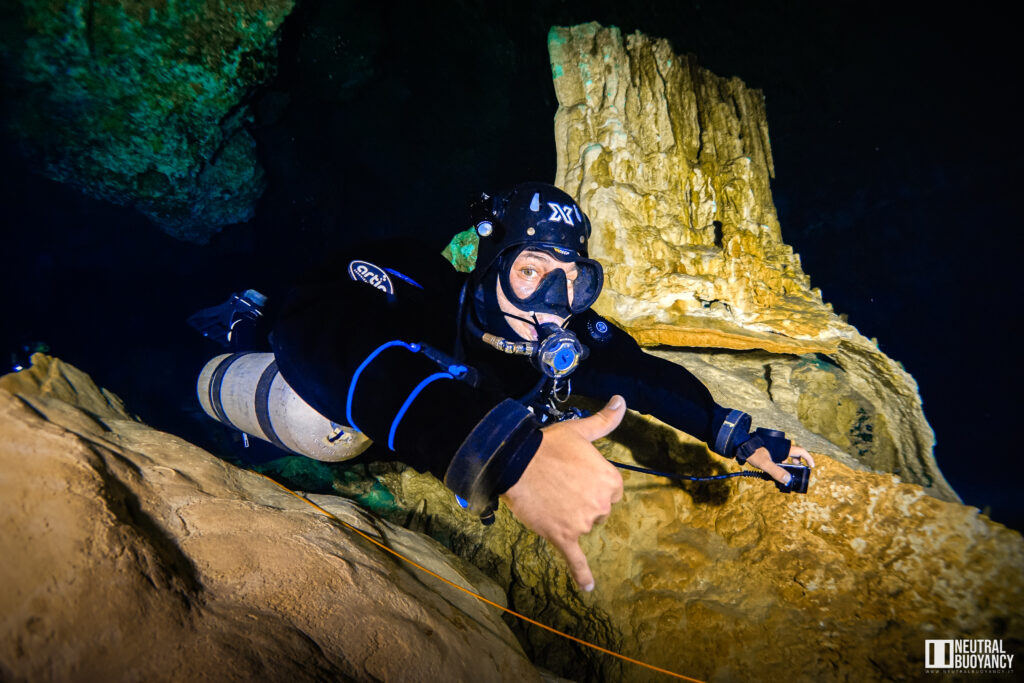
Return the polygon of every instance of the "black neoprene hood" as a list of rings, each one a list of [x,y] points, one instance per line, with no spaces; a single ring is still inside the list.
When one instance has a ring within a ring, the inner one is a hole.
[[[494,265],[497,257],[507,250],[522,245],[535,245],[553,253],[559,260],[572,261],[588,258],[587,242],[591,233],[590,221],[570,195],[550,184],[538,182],[525,182],[493,197],[483,196],[471,206],[472,219],[480,238],[475,272],[482,275]]]

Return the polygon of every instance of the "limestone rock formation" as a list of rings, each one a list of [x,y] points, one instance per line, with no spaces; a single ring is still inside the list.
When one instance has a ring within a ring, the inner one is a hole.
[[[223,463],[204,451],[134,420],[119,400],[70,366],[37,353],[32,369],[0,378],[0,479],[2,542],[0,671],[5,679],[288,680],[521,680],[554,679],[534,668],[494,610],[382,553],[267,480]],[[780,494],[767,482],[747,480],[680,486],[627,471],[625,497],[606,523],[581,540],[598,582],[592,595],[578,594],[560,557],[501,508],[495,526],[485,527],[460,509],[440,481],[394,463],[369,466],[388,493],[384,512],[408,531],[335,496],[313,497],[325,509],[448,578],[558,628],[650,663],[709,681],[907,679],[922,676],[925,638],[1000,638],[1009,653],[1024,650],[1024,538],[965,506],[938,500],[890,475],[857,471],[820,454],[808,495]],[[632,414],[600,448],[610,459],[699,474],[733,468],[687,436]],[[660,675],[575,645],[519,622],[512,626],[535,662],[577,680],[662,681]],[[440,539],[467,560],[460,561],[418,532]]]
[[[249,220],[264,184],[263,172],[255,156],[255,142],[243,126],[250,115],[244,98],[274,72],[280,26],[293,8],[294,0],[213,3],[202,0],[184,0],[173,3],[140,3],[127,0],[76,0],[57,4],[35,0],[20,0],[4,12],[4,38],[0,45],[7,76],[4,89],[11,130],[39,160],[48,177],[74,185],[93,196],[138,209],[175,237],[203,243],[224,225]]]
[[[0,679],[13,680],[251,681],[256,680],[537,680],[541,678],[495,610],[391,557],[261,476],[242,471],[179,439],[134,420],[116,397],[96,387],[86,375],[63,362],[37,354],[32,369],[0,378],[0,529]],[[488,579],[430,539],[384,522],[347,500],[322,495],[315,500],[333,514],[456,583],[503,602],[503,593]]]
[[[393,495],[385,514],[395,521],[433,536],[496,579],[507,591],[510,606],[542,622],[642,661],[706,681],[916,680],[924,677],[925,639],[998,638],[1010,654],[1024,651],[1024,537],[985,517],[975,508],[929,496],[921,486],[899,482],[893,475],[857,471],[826,455],[818,454],[808,494],[782,494],[769,482],[746,479],[680,485],[645,474],[624,471],[625,495],[607,521],[581,540],[597,582],[593,594],[578,593],[562,559],[544,541],[520,525],[503,505],[493,526],[485,527],[457,508],[453,496],[435,478],[392,463],[368,467]],[[664,425],[630,413],[621,427],[597,446],[610,460],[699,475],[735,470],[735,464],[709,454],[703,444]],[[662,675],[580,648],[532,627],[512,624],[534,662],[577,680],[662,681]],[[813,438],[798,425],[792,428],[796,438],[811,443]]]
[[[934,436],[924,416],[915,381],[902,367],[833,313],[801,269],[799,257],[783,242],[768,183],[774,173],[763,95],[735,78],[722,78],[700,67],[693,56],[676,54],[669,43],[637,33],[623,38],[619,29],[591,24],[551,29],[548,44],[559,107],[555,120],[558,166],[555,184],[576,197],[594,224],[590,254],[605,264],[606,287],[595,308],[631,332],[642,344],[743,350],[760,349],[779,355],[802,356],[812,366],[820,353],[838,370],[830,373],[841,394],[859,397],[843,404],[812,406],[813,393],[792,399],[804,424],[842,448],[844,461],[898,474],[944,500],[958,500],[931,456]]]

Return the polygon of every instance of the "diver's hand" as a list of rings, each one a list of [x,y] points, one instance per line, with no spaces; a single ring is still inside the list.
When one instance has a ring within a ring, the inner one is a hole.
[[[802,465],[812,468],[816,465],[810,453],[805,449],[792,443],[788,459],[791,464]]]
[[[625,400],[620,396],[614,396],[602,410],[589,417],[557,423],[542,429],[543,437],[539,448],[517,483],[504,494],[505,502],[522,523],[552,543],[565,556],[575,581],[586,592],[594,588],[594,579],[578,541],[580,536],[589,532],[595,523],[603,521],[611,511],[611,505],[622,499],[623,483],[620,473],[597,450],[590,442],[611,433],[620,423],[625,413]]]
[[[754,451],[752,455],[748,457],[746,462],[754,466],[768,474],[782,485],[788,485],[791,475],[778,465],[772,461],[770,453],[764,446]],[[795,464],[804,464],[812,469],[815,465],[813,458],[807,450],[792,443],[788,459]]]

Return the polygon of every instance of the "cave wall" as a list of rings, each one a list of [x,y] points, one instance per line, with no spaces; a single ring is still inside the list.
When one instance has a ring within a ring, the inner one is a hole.
[[[294,0],[276,0],[221,3],[198,0],[135,2],[128,0],[74,0],[64,3],[24,0],[6,6],[0,52],[4,65],[5,121],[13,136],[46,177],[73,185],[91,196],[138,209],[171,235],[202,244],[225,225],[248,221],[265,186],[264,173],[256,155],[255,142],[245,126],[251,118],[247,98],[275,72],[280,28],[294,6]]]

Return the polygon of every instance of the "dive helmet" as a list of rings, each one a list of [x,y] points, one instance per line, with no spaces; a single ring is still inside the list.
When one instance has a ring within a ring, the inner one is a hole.
[[[478,255],[473,279],[479,282],[492,270],[496,270],[505,294],[513,304],[525,310],[550,313],[564,317],[584,311],[596,301],[603,284],[603,269],[598,262],[588,257],[587,242],[591,233],[590,221],[570,195],[550,184],[538,182],[525,182],[493,197],[484,194],[471,207],[472,219],[479,237]],[[541,250],[559,260],[576,264],[579,273],[573,284],[574,295],[571,304],[568,300],[566,275],[557,268],[547,275],[528,298],[517,297],[509,283],[509,272],[516,257],[526,249]]]

